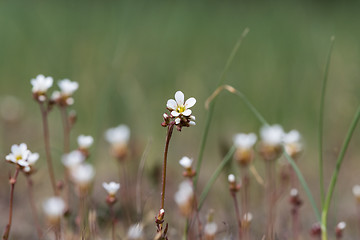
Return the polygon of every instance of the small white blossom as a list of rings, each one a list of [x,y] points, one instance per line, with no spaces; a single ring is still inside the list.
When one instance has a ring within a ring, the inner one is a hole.
[[[234,175],[233,174],[229,174],[228,177],[228,182],[231,183],[235,183],[235,179],[236,180]]]
[[[133,225],[128,229],[127,238],[130,240],[135,240],[142,239],[143,237],[143,225],[139,223]]]
[[[48,218],[53,219],[57,219],[61,218],[64,213],[65,209],[66,206],[64,200],[59,197],[52,197],[48,199],[43,203],[43,209]]]
[[[360,185],[354,185],[352,190],[355,197],[360,199]]]
[[[206,223],[206,224],[204,228],[205,235],[210,236],[214,236],[216,234],[217,230],[217,228],[218,228],[216,223],[214,222],[210,222]]]
[[[93,166],[87,163],[83,163],[71,169],[71,176],[74,182],[79,185],[82,186],[86,186],[90,184],[94,177],[95,173]]]
[[[90,136],[80,135],[79,137],[78,135],[77,141],[80,148],[84,149],[88,149],[92,145],[94,140],[92,136]]]
[[[260,131],[261,138],[264,144],[272,146],[277,146],[281,145],[283,140],[284,134],[283,128],[280,125],[276,124],[275,125],[267,126],[263,126]]]
[[[11,153],[6,156],[6,160],[13,163],[17,163],[22,160],[25,161],[28,157],[30,153],[31,152],[27,149],[27,145],[24,143],[19,144],[21,145],[14,144],[11,148]]]
[[[293,130],[288,133],[284,134],[283,140],[285,147],[286,152],[291,156],[294,154],[298,153],[302,150],[301,137],[300,133],[297,130]]]
[[[39,74],[35,79],[31,79],[31,83],[33,87],[32,90],[33,93],[40,94],[45,94],[48,89],[52,86],[53,82],[53,78],[51,77],[44,77],[46,76]]]
[[[187,169],[191,168],[193,160],[185,156],[181,158],[179,162],[180,165],[186,169]]]
[[[28,157],[26,161],[26,163],[23,167],[25,168],[23,170],[26,172],[30,172],[32,168],[39,158],[39,154],[38,153],[34,153],[30,152]]]
[[[106,191],[107,191],[109,195],[114,196],[115,196],[117,192],[120,188],[120,184],[119,183],[111,182],[109,183],[103,182],[102,186],[103,186]]]
[[[337,229],[342,230],[344,230],[346,228],[346,224],[343,220],[341,223],[340,221],[337,225]]]
[[[71,96],[77,90],[79,86],[78,82],[72,81],[68,79],[63,79],[58,82],[58,85],[61,91],[61,94],[67,96]]]
[[[66,168],[72,168],[79,165],[80,164],[85,160],[85,156],[78,150],[75,150],[71,152],[63,155],[62,158],[62,162]]]
[[[297,189],[296,188],[292,188],[290,192],[290,196],[293,197],[299,196],[298,195],[299,193]]]
[[[192,111],[189,109],[194,106],[197,100],[193,97],[190,98],[185,101],[184,100],[184,95],[181,91],[177,91],[175,94],[175,100],[170,98],[167,102],[167,108],[171,111],[171,115],[176,118],[175,119],[175,123],[178,124],[181,122],[181,118],[182,116],[189,117],[190,119],[189,125],[195,125],[195,118],[191,118],[191,117]]]
[[[239,133],[234,136],[234,144],[236,148],[247,149],[249,149],[253,147],[257,140],[257,136],[253,133],[246,134],[244,133]]]
[[[118,126],[117,127],[108,129],[105,133],[105,139],[111,144],[127,144],[129,140],[130,136],[130,131],[129,127],[123,124],[122,124]]]
[[[252,214],[248,212],[249,213],[245,213],[243,217],[244,220],[248,222],[251,222],[253,218],[253,215]]]
[[[179,186],[179,190],[176,192],[174,197],[175,201],[179,206],[189,203],[192,199],[194,194],[193,192],[193,188],[191,182],[187,181],[182,181]]]

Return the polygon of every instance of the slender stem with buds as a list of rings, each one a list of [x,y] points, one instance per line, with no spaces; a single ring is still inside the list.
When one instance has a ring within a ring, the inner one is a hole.
[[[249,182],[250,184],[249,173],[248,168],[245,168],[242,175],[243,175],[242,180],[242,186],[240,190],[241,197],[242,203],[242,216],[245,216],[249,211],[248,202],[249,204]],[[243,232],[244,238],[245,240],[249,240],[249,228],[247,227],[245,228],[244,229],[244,234]]]
[[[21,168],[17,168],[13,177],[11,178],[10,179],[11,189],[10,196],[9,213],[9,218],[7,226],[6,225],[5,231],[3,235],[3,240],[7,240],[9,236],[10,231],[12,222],[13,205],[14,195],[14,189],[20,169]]]
[[[167,132],[165,148],[164,153],[163,171],[162,174],[162,184],[161,203],[161,209],[164,209],[165,191],[166,183],[166,179],[167,161],[168,149],[170,141],[173,131],[174,125],[175,123],[173,122],[169,124]]]
[[[28,190],[29,199],[31,207],[33,218],[36,227],[38,238],[41,239],[42,237],[42,231],[39,223],[38,218],[36,207],[34,202],[33,193],[33,183],[31,178],[28,174],[26,177],[27,178]]]
[[[271,160],[266,160],[267,180],[267,189],[266,193],[267,197],[266,197],[268,204],[268,210],[267,231],[267,239],[272,240],[274,239],[274,224],[275,220],[276,204],[276,188],[275,167],[275,162]]]
[[[53,168],[52,161],[50,143],[49,133],[48,120],[47,115],[48,117],[48,110],[44,107],[43,103],[40,103],[39,102],[42,115],[43,128],[44,140],[46,155],[46,157],[48,169],[49,174],[53,190],[55,195],[58,196],[58,190],[56,184],[55,176]]]
[[[242,239],[242,231],[241,222],[240,211],[238,203],[236,196],[236,192],[233,192],[232,190],[231,195],[233,199],[235,209],[235,213],[238,227],[238,238],[239,240]]]

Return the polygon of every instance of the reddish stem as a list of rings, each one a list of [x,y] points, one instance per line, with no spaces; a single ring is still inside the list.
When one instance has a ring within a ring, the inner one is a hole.
[[[232,191],[231,194],[231,195],[233,199],[235,209],[235,213],[238,227],[238,238],[239,240],[242,239],[242,228],[241,223],[240,210],[238,204],[237,198],[236,197],[236,193]]]
[[[44,107],[43,103],[40,103],[39,102],[42,115],[43,126],[44,140],[48,169],[49,174],[53,190],[55,195],[57,196],[59,195],[58,190],[56,186],[56,182],[53,168],[52,161],[52,157],[51,157],[49,132],[48,121],[48,117],[47,119],[48,112]]]
[[[8,223],[5,229],[5,231],[3,235],[3,240],[7,240],[9,236],[10,231],[12,222],[13,206],[14,194],[14,190],[17,179],[20,169],[19,167],[18,167],[15,172],[14,177],[10,178],[11,189],[10,196],[9,213],[9,218]]]

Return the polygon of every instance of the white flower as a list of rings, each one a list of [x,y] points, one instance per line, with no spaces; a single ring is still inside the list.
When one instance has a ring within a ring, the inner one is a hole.
[[[61,218],[64,213],[65,209],[65,202],[59,197],[52,197],[48,199],[43,203],[43,209],[46,215],[51,219],[56,219]]]
[[[77,140],[79,147],[83,149],[87,149],[92,145],[94,140],[92,136],[89,136],[82,135],[78,136]]]
[[[53,78],[51,77],[44,77],[46,76],[39,74],[35,79],[31,79],[31,83],[33,87],[32,90],[33,93],[41,94],[45,94],[48,89],[52,86],[53,82]]]
[[[111,144],[125,144],[125,146],[128,142],[130,137],[130,131],[129,127],[123,124],[122,124],[118,126],[117,127],[108,129],[105,133],[105,139]]]
[[[296,188],[292,188],[290,192],[290,196],[293,197],[297,197],[298,195],[299,194],[297,189]]]
[[[120,184],[119,183],[111,182],[109,183],[103,182],[102,186],[103,186],[106,191],[107,191],[109,195],[114,196],[115,196],[115,195],[120,188]]]
[[[71,152],[63,155],[61,160],[65,167],[70,168],[72,168],[80,164],[85,160],[85,156],[79,150],[75,150]]]
[[[71,169],[71,176],[73,180],[75,183],[80,185],[81,186],[85,186],[89,185],[92,180],[93,180],[95,173],[93,166],[87,163],[83,163]]]
[[[141,239],[143,236],[143,228],[142,224],[138,223],[133,225],[128,229],[127,238],[133,240]]]
[[[181,116],[190,117],[192,111],[189,109],[194,106],[196,102],[196,99],[192,97],[188,99],[184,102],[184,95],[181,91],[177,91],[175,94],[175,100],[170,98],[167,102],[167,107],[171,112],[172,117],[176,117],[175,121],[176,125],[180,123],[180,118]],[[191,125],[195,125],[195,121],[194,123],[195,118],[193,118],[191,122]]]
[[[240,134],[236,134],[233,139],[234,139],[234,144],[236,148],[245,149],[249,149],[253,147],[257,140],[257,136],[253,133],[246,134],[244,133],[238,133]]]
[[[297,130],[293,130],[288,133],[284,134],[283,140],[285,147],[286,152],[291,156],[294,154],[298,153],[302,150],[301,137],[300,133]]]
[[[6,160],[10,162],[18,164],[17,163],[20,161],[26,161],[29,155],[30,155],[30,151],[27,149],[27,145],[24,143],[19,144],[21,145],[14,144],[11,148],[11,153],[6,156]]]
[[[30,172],[32,167],[36,163],[39,158],[39,154],[37,153],[32,153],[30,152],[28,157],[26,161],[26,163],[23,167],[25,168],[23,170],[26,172]]]
[[[216,234],[217,230],[217,224],[214,222],[210,222],[206,223],[206,224],[204,228],[205,235],[210,236],[214,236]]]
[[[233,174],[229,174],[228,177],[228,182],[231,183],[235,183],[235,179],[236,180],[234,175]]]
[[[355,197],[360,199],[360,185],[354,185],[352,190]]]
[[[342,230],[344,230],[346,228],[346,224],[343,220],[341,223],[340,221],[337,225],[337,229]]]
[[[58,82],[58,85],[61,91],[61,94],[66,96],[70,96],[78,89],[79,85],[78,83],[74,81],[70,81],[69,79],[63,79]]]
[[[186,169],[187,169],[191,168],[193,160],[185,156],[181,158],[179,162],[180,165]]]
[[[188,203],[192,200],[194,194],[193,192],[193,188],[191,182],[187,181],[180,182],[179,189],[175,194],[174,198],[176,203],[180,206],[181,206]]]
[[[283,140],[284,134],[283,128],[280,125],[276,124],[275,125],[267,126],[267,125],[262,127],[260,131],[261,138],[264,144],[272,146],[277,146],[281,144]]]
[[[243,217],[244,220],[248,222],[251,222],[253,218],[253,215],[252,214],[248,212],[249,213],[245,213]]]

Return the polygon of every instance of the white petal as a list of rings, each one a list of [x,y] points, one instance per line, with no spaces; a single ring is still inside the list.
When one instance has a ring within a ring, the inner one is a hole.
[[[173,99],[169,99],[167,102],[167,107],[172,110],[175,110],[177,108],[177,104],[175,100]]]
[[[175,94],[175,99],[178,105],[183,105],[184,103],[184,95],[181,91],[177,91]]]
[[[185,116],[190,116],[192,112],[190,109],[186,109],[182,114]]]
[[[185,107],[188,108],[190,108],[195,105],[196,101],[196,99],[192,97],[188,99],[187,99],[185,103]]]
[[[19,145],[15,144],[13,146],[12,144],[11,151],[12,153],[18,155],[16,154],[20,154],[20,150]]]
[[[181,118],[176,118],[175,120],[175,124],[179,124],[181,120],[179,119]]]
[[[172,111],[171,114],[173,117],[177,117],[181,114],[175,111]]]
[[[193,126],[197,125],[196,124],[196,122],[192,121],[190,121],[189,124]]]
[[[27,149],[27,145],[25,143],[21,143],[19,146],[21,152],[25,152]]]

